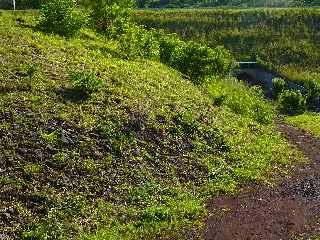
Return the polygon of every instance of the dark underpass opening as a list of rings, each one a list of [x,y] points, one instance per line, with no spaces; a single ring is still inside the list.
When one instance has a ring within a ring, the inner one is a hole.
[[[301,93],[305,94],[307,93],[306,89],[302,86],[287,79],[276,72],[270,70],[258,63],[254,62],[238,62],[240,69],[233,74],[237,79],[246,83],[250,86],[260,86],[264,92],[265,96],[268,98],[273,98],[273,86],[272,79],[281,77],[286,80],[289,89],[299,90]]]

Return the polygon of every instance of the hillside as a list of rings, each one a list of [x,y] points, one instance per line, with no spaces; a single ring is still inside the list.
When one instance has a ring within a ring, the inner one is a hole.
[[[160,63],[146,60],[129,61],[120,58],[118,42],[101,39],[88,29],[84,29],[78,37],[71,39],[40,33],[35,28],[35,13],[27,12],[12,13],[3,11],[0,15],[0,211],[0,238],[17,239],[128,239],[191,238],[186,232],[196,232],[203,224],[203,220],[206,215],[205,202],[209,197],[222,193],[235,191],[241,183],[268,180],[272,174],[281,173],[289,166],[295,154],[280,134],[275,130],[273,107],[264,99],[260,90],[255,88],[250,89],[232,78],[218,78],[209,85],[195,86],[180,73]],[[102,83],[100,88],[91,94],[83,94],[75,88],[72,76],[91,78]]]

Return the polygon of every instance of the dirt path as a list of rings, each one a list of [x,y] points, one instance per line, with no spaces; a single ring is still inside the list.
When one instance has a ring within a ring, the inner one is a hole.
[[[207,228],[204,234],[204,238],[208,240],[268,240],[285,240],[290,239],[302,233],[307,234],[320,232],[320,226],[317,222],[320,218],[320,140],[301,130],[284,124],[279,124],[278,128],[287,138],[290,144],[297,146],[307,158],[311,160],[307,166],[297,167],[293,176],[282,180],[279,185],[274,188],[269,188],[264,186],[256,185],[248,187],[235,196],[223,196],[213,199],[208,202],[208,209],[211,214],[207,220]]]

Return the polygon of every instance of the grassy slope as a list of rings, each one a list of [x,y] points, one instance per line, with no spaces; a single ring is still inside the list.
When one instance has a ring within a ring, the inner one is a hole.
[[[100,41],[92,32],[85,31],[76,39],[67,40],[56,36],[48,36],[32,30],[33,21],[29,13],[19,13],[26,21],[26,27],[15,23],[16,16],[3,11],[0,15],[0,105],[0,233],[11,238],[41,239],[151,239],[156,237],[177,236],[187,229],[200,227],[205,213],[204,203],[207,197],[214,194],[235,190],[239,183],[265,179],[268,172],[277,170],[278,165],[288,165],[292,153],[282,137],[275,131],[273,123],[262,125],[258,123],[255,112],[269,112],[271,108],[258,93],[230,80],[221,81],[201,90],[182,78],[179,73],[161,64],[148,61],[131,62],[116,58],[117,43]],[[74,69],[92,72],[105,81],[104,88],[87,98],[78,98],[68,77],[69,71]],[[217,88],[232,89],[236,97],[225,96],[226,101],[218,101]],[[25,69],[36,62],[38,70],[32,80],[32,88]],[[249,109],[245,104],[248,99],[255,103]]]

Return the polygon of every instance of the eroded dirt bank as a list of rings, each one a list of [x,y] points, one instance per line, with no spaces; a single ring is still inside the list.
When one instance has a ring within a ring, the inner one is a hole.
[[[310,164],[296,168],[292,176],[281,180],[278,186],[271,188],[259,185],[249,186],[238,194],[233,196],[221,196],[213,199],[208,202],[208,210],[211,213],[207,220],[207,228],[204,234],[204,238],[208,240],[251,240],[255,239],[272,240],[282,240],[291,239],[303,233],[304,235],[313,234],[320,232],[320,225],[317,223],[320,218],[320,139],[315,138],[309,134],[302,130],[281,123],[277,125],[279,129],[287,138],[289,143],[299,148],[310,161]]]

